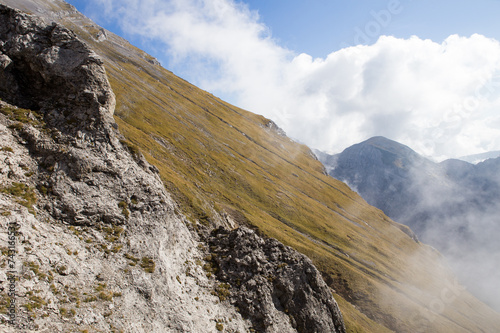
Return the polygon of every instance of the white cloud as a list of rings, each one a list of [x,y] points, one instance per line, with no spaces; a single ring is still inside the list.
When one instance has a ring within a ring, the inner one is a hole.
[[[330,54],[324,59],[314,59],[306,54],[296,54],[280,46],[272,39],[266,26],[261,23],[257,13],[249,10],[246,5],[229,0],[93,0],[106,8],[105,15],[114,17],[126,31],[165,44],[172,67],[182,68],[183,77],[220,96],[232,96],[232,102],[251,111],[262,114],[276,121],[290,136],[321,150],[336,152],[371,136],[382,135],[406,144],[421,153],[438,158],[466,155],[500,148],[500,43],[480,35],[467,37],[451,36],[441,44],[415,37],[406,40],[383,36],[373,45],[349,47]]]

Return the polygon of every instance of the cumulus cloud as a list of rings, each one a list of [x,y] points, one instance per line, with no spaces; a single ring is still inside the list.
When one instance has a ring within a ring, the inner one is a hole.
[[[467,37],[451,36],[441,43],[415,37],[404,39],[382,36],[373,45],[349,47],[333,52],[323,59],[295,53],[281,46],[274,40],[256,12],[250,10],[245,4],[231,0],[93,0],[93,4],[103,9],[101,15],[118,23],[128,33],[144,37],[165,48],[168,66],[190,81],[239,106],[273,119],[292,137],[314,148],[329,152],[338,152],[348,146],[375,135],[382,135],[405,144],[425,155],[440,159],[500,149],[500,42],[480,35]]]

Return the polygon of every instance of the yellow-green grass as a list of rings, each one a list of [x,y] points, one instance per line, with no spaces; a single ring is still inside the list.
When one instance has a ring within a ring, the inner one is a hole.
[[[359,333],[363,332],[384,333],[392,332],[392,331],[368,318],[357,310],[354,306],[339,295],[335,294],[334,297],[342,311],[343,317],[346,324],[346,329],[347,333]]]

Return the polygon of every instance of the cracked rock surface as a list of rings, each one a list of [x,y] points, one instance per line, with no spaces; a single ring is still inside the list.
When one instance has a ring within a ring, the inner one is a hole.
[[[0,180],[0,241],[2,253],[8,254],[8,227],[16,226],[14,272],[18,279],[16,286],[16,321],[12,326],[6,314],[8,303],[0,303],[0,332],[17,332],[23,327],[52,332],[218,332],[216,325],[221,321],[228,332],[245,331],[248,325],[231,305],[221,303],[211,293],[213,282],[195,262],[203,257],[195,237],[186,226],[184,217],[175,212],[176,205],[165,189],[155,169],[123,142],[113,118],[114,98],[100,59],[71,32],[57,25],[48,25],[34,17],[0,5],[0,87],[2,99],[10,103],[0,102]],[[2,255],[0,266],[0,291],[2,300],[7,300],[8,270],[6,255]]]
[[[209,241],[212,251],[216,254],[213,259],[217,265],[219,279],[228,283],[232,302],[240,309],[242,314],[251,319],[258,332],[283,332],[283,327],[287,327],[287,331],[308,332],[346,332],[338,306],[333,297],[331,292],[318,271],[307,257],[273,239],[263,239],[250,229],[242,228],[231,231],[220,228],[213,232]]]

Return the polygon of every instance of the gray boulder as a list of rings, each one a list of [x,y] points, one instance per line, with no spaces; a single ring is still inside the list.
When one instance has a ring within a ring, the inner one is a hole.
[[[99,126],[113,123],[112,116],[115,104],[115,98],[107,79],[102,60],[70,31],[54,23],[46,24],[41,20],[5,6],[0,6],[0,69],[0,98],[18,106],[40,111],[45,114],[45,121],[61,130],[68,131],[73,135],[77,129],[96,132]]]

